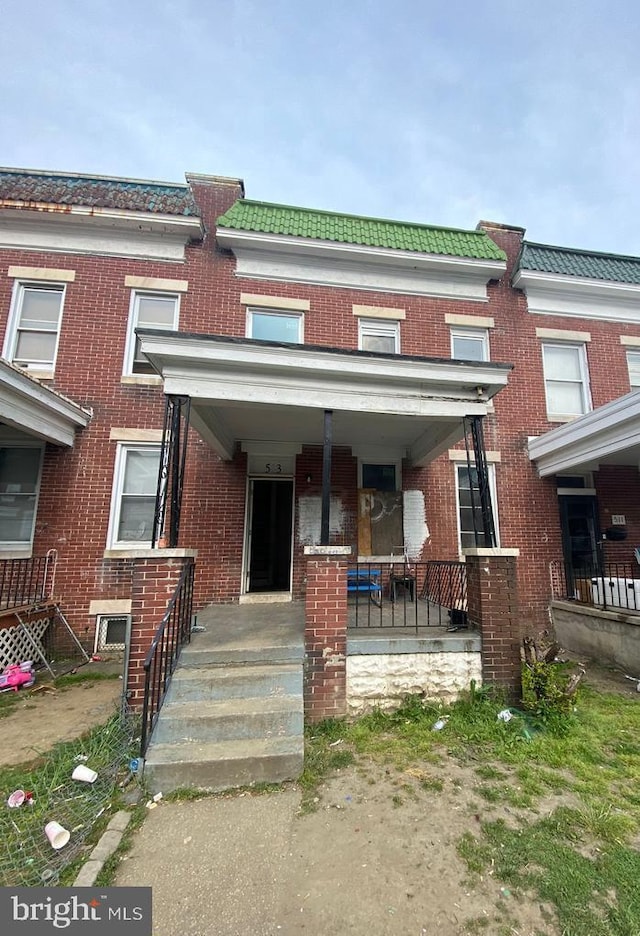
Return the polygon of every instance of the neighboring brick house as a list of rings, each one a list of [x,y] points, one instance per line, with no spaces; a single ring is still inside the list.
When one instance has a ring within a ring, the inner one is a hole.
[[[241,180],[188,174],[186,185],[3,169],[0,173],[0,321],[4,338],[0,376],[0,558],[59,551],[56,591],[77,634],[91,646],[97,615],[130,608],[132,559],[151,545],[166,393],[192,401],[178,546],[197,549],[196,606],[269,594],[304,595],[304,547],[319,540],[322,524],[328,522],[332,542],[353,546],[354,554],[379,555],[404,548],[415,559],[455,559],[474,541],[467,455],[463,443],[463,416],[482,416],[499,546],[517,548],[521,612],[524,625],[537,630],[548,623],[550,563],[562,557],[563,534],[576,519],[553,477],[540,478],[529,456],[528,439],[627,392],[639,370],[640,326],[634,308],[640,281],[640,261],[523,244],[524,229],[482,222],[469,232],[246,201]],[[640,541],[636,462],[632,470],[604,469],[591,479],[571,466],[567,486],[583,484],[582,512],[609,527],[609,513],[625,515],[632,542]],[[377,543],[362,489],[404,493],[405,526]],[[331,413],[333,459],[330,516],[322,518],[321,485],[325,413]]]

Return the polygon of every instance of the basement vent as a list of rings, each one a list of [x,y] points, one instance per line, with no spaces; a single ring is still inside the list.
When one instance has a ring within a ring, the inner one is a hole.
[[[96,628],[94,652],[117,650],[124,650],[128,641],[131,621],[131,616],[127,614],[122,615],[98,615]]]

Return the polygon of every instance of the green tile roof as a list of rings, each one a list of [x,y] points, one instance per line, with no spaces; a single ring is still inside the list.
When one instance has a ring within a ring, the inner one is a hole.
[[[256,232],[431,254],[487,260],[506,260],[505,254],[484,231],[470,231],[349,215],[242,199],[236,202],[217,222],[219,228]]]
[[[635,257],[551,246],[524,241],[516,270],[529,270],[585,278],[640,285],[640,258]]]

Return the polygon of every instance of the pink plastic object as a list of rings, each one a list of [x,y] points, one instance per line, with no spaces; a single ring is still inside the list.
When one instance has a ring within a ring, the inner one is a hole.
[[[30,687],[35,681],[35,676],[30,664],[28,669],[25,664],[12,664],[6,667],[0,676],[0,692],[12,690],[15,691],[22,687]]]

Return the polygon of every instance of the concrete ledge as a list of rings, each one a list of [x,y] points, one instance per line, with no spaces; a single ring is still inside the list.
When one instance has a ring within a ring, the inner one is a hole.
[[[498,548],[476,547],[470,547],[463,550],[463,555],[466,556],[493,557],[519,557],[521,551],[517,548]]]
[[[93,886],[107,859],[111,857],[119,846],[125,831],[131,819],[132,813],[120,809],[111,819],[105,831],[92,851],[87,861],[81,869],[74,882],[74,886],[81,887],[89,887]]]
[[[470,636],[437,638],[433,637],[400,638],[382,637],[347,637],[347,656],[392,654],[460,652],[481,652],[481,638],[478,633]]]
[[[103,554],[103,558],[112,559],[162,559],[185,558],[191,557],[196,558],[198,554],[198,550],[194,549],[178,548],[157,548],[155,549],[147,548],[106,549]]]
[[[320,556],[350,556],[352,552],[352,546],[333,546],[311,545],[304,547],[304,555],[309,556],[317,555]]]

